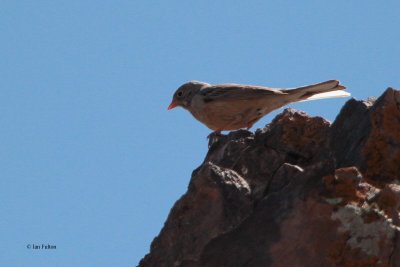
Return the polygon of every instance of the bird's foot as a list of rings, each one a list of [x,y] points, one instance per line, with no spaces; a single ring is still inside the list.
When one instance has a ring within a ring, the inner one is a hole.
[[[218,142],[223,135],[222,136],[221,131],[217,131],[219,130],[215,131],[211,133],[207,136],[208,142],[209,140],[208,145],[209,149],[214,143]]]
[[[222,130],[217,130],[213,132],[208,135],[207,138],[208,139],[213,138],[211,137],[216,136],[217,137],[222,136],[221,131]]]

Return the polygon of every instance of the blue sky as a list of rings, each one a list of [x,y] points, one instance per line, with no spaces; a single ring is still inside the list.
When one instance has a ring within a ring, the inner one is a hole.
[[[207,136],[211,131],[195,120],[183,109],[166,110],[177,87],[190,79],[214,83],[240,83],[282,88],[299,86],[339,78],[357,100],[380,95],[389,86],[400,88],[400,5],[398,1],[151,1],[99,1],[3,1],[0,13],[0,74],[0,144],[0,266],[135,266],[148,251],[151,241],[160,231],[172,205],[186,190],[192,171],[201,164],[207,151]],[[289,106],[333,121],[347,99],[331,99],[293,104]],[[25,248],[29,244],[48,244],[58,246],[55,250],[34,250]],[[269,114],[254,126],[253,130],[267,124],[281,110]]]

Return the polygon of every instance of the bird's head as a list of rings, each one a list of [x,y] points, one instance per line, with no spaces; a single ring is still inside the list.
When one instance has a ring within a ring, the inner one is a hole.
[[[202,82],[195,81],[191,81],[184,84],[177,89],[173,96],[172,102],[171,103],[168,108],[168,110],[179,106],[184,108],[187,109],[190,107],[193,96],[202,88],[206,86],[209,86],[209,84]]]

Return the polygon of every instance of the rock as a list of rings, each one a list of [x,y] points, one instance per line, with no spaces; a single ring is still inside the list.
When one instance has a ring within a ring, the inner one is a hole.
[[[384,187],[385,183],[399,182],[400,166],[400,97],[399,92],[389,88],[377,101],[376,105],[374,105],[370,112],[371,124],[371,128],[369,137],[366,142],[362,152],[363,160],[361,164],[361,168],[367,180],[372,183]]]
[[[370,134],[371,128],[371,108],[375,102],[371,101],[357,101],[354,99],[350,99],[344,106],[331,127],[330,138],[331,145],[330,146],[334,154],[337,161],[337,167],[360,166],[362,160],[361,153]]]
[[[181,266],[186,262],[198,259],[203,248],[208,243],[214,238],[237,227],[249,214],[252,208],[252,202],[250,196],[250,188],[246,180],[232,170],[221,168],[209,162],[207,162],[198,169],[194,171],[187,193],[181,197],[174,206],[169,215],[163,229],[160,234],[153,242],[151,246],[153,253],[145,258],[141,264],[144,266]]]
[[[174,205],[159,235],[152,242],[150,253],[141,260],[139,266],[305,266],[400,266],[399,210],[400,204],[400,146],[400,92],[390,88],[378,99],[365,101],[348,100],[333,124],[320,117],[311,117],[302,112],[287,108],[264,128],[253,133],[243,130],[232,132],[225,136],[210,136],[209,151],[202,165],[194,171],[187,191]]]

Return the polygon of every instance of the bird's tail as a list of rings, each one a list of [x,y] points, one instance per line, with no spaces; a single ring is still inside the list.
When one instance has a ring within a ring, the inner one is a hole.
[[[287,90],[286,92],[293,96],[296,99],[292,102],[297,102],[329,98],[343,97],[347,97],[351,95],[350,93],[343,91],[347,87],[342,86],[339,81],[335,80],[328,81],[312,85]]]

